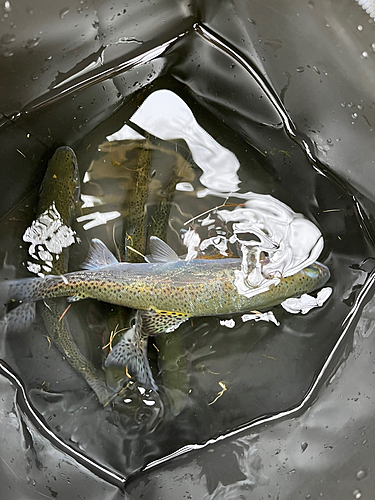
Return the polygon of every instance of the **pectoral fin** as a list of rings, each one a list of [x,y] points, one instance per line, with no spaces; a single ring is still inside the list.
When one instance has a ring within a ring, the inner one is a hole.
[[[161,310],[152,309],[140,312],[142,323],[142,328],[144,332],[148,335],[158,335],[163,333],[167,333],[171,332],[175,330],[184,322],[190,318],[187,315],[183,313],[172,311],[167,311]]]

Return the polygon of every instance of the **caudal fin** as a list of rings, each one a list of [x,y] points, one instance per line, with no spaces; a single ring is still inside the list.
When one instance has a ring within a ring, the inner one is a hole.
[[[109,368],[112,367],[123,368],[141,384],[144,388],[157,391],[158,387],[155,383],[149,364],[147,356],[147,336],[144,335],[139,327],[136,325],[126,331],[121,339],[112,350],[105,361],[105,367]]]
[[[11,280],[4,280],[0,282],[0,300],[4,303],[8,304],[18,302],[30,302],[35,300],[37,295],[38,288],[43,278],[25,278],[27,279]]]
[[[36,311],[36,302],[27,302],[22,304],[14,309],[6,313],[0,320],[1,330],[5,332],[21,332],[27,329],[32,324],[35,319]]]
[[[0,315],[3,314],[0,323],[3,330],[17,332],[27,329],[35,319],[35,300],[38,287],[40,282],[40,278],[29,278],[17,280],[4,280],[0,281],[0,304],[3,306]]]

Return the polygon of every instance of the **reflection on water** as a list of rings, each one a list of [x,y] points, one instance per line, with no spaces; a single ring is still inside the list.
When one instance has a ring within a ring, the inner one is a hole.
[[[342,225],[366,248],[360,228],[356,221],[350,197],[331,181],[314,171],[302,153],[292,150],[299,174],[289,180],[295,187],[295,206],[288,207],[286,189],[269,175],[270,165],[234,133],[227,130],[225,147],[195,120],[198,104],[189,108],[184,100],[171,91],[163,89],[150,95],[120,131],[116,120],[111,134],[92,141],[90,151],[77,147],[82,183],[82,211],[73,228],[83,243],[72,246],[70,268],[76,270],[85,258],[89,239],[100,238],[121,258],[136,262],[140,257],[134,250],[147,255],[149,237],[154,234],[165,239],[180,256],[215,258],[237,255],[239,249],[249,257],[246,288],[268,285],[281,275],[290,276],[319,258],[332,270],[332,296],[330,304],[330,323],[325,307],[305,315],[292,316],[280,307],[272,308],[278,321],[257,321],[258,315],[242,320],[241,316],[194,318],[169,335],[149,340],[148,359],[160,392],[146,391],[135,381],[115,375],[109,382],[120,393],[106,407],[100,405],[83,380],[45,339],[48,334],[40,320],[26,333],[7,336],[6,360],[17,369],[27,386],[31,399],[56,433],[62,438],[98,461],[128,474],[190,443],[201,443],[264,415],[282,411],[300,401],[340,333],[340,324],[350,308],[340,300],[357,276],[350,266],[359,260],[358,249],[349,244],[344,248],[328,229]],[[133,312],[88,300],[71,306],[75,313],[69,330],[83,354],[101,373],[106,350],[101,348],[120,337],[113,334],[132,325]],[[1,234],[14,233],[14,238],[3,238],[1,250],[10,254],[10,263],[22,274],[19,262],[27,262],[29,245],[22,244],[22,236],[34,219],[31,207],[24,218],[19,217],[26,207],[23,202],[1,224]],[[282,136],[283,146],[275,156],[272,168],[275,179],[282,174],[284,152],[293,149],[288,139]],[[261,470],[245,470],[241,464],[241,481],[248,486],[264,479]],[[252,442],[238,443],[238,460],[246,462],[255,449]],[[301,190],[298,184],[302,170],[310,181]],[[261,192],[251,191],[252,183],[262,184]],[[221,125],[212,118],[220,137]],[[342,210],[333,212],[339,202]]]

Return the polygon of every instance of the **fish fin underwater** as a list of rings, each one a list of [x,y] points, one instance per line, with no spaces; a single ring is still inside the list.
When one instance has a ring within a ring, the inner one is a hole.
[[[4,332],[10,331],[14,333],[18,333],[23,331],[30,327],[34,321],[36,316],[36,302],[26,302],[8,312],[1,318],[0,323]]]
[[[133,377],[144,387],[149,390],[157,391],[158,389],[153,377],[147,356],[147,343],[148,335],[143,331],[142,324],[142,320],[139,312],[137,312],[135,325],[124,333],[122,337],[109,354],[104,363],[105,368],[109,369],[112,367],[125,369],[127,374]]]
[[[93,270],[104,267],[119,264],[118,260],[102,241],[100,239],[94,238],[91,242],[86,259],[81,265],[81,269],[86,270]]]
[[[150,263],[159,263],[176,262],[180,260],[179,256],[176,253],[169,245],[159,238],[155,236],[150,236],[150,254],[146,256],[145,260]]]
[[[177,329],[181,324],[189,319],[187,315],[183,313],[172,311],[167,311],[161,310],[152,309],[148,310],[139,312],[142,319],[142,329],[145,333],[145,334],[153,336],[158,335],[165,333],[169,333]]]

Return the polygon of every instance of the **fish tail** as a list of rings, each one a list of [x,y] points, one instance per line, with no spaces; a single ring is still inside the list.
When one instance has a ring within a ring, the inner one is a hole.
[[[127,375],[132,376],[145,388],[156,392],[158,388],[154,380],[149,364],[147,356],[147,338],[136,325],[125,332],[121,339],[112,350],[105,361],[105,367],[109,368],[113,367],[122,368],[126,371]]]
[[[26,302],[8,312],[1,318],[0,322],[2,331],[6,333],[6,332],[10,331],[15,333],[24,331],[34,322],[36,314],[36,302]]]
[[[0,304],[3,304],[0,322],[2,330],[15,332],[19,332],[25,330],[31,325],[35,318],[36,312],[36,306],[35,302],[38,298],[38,293],[40,285],[43,280],[40,278],[29,278],[17,280],[4,280],[0,282]]]
[[[27,279],[11,280],[5,280],[0,283],[0,299],[3,303],[8,305],[12,304],[16,305],[16,303],[31,302],[37,300],[39,291],[40,285],[43,280],[42,278],[25,278]]]

